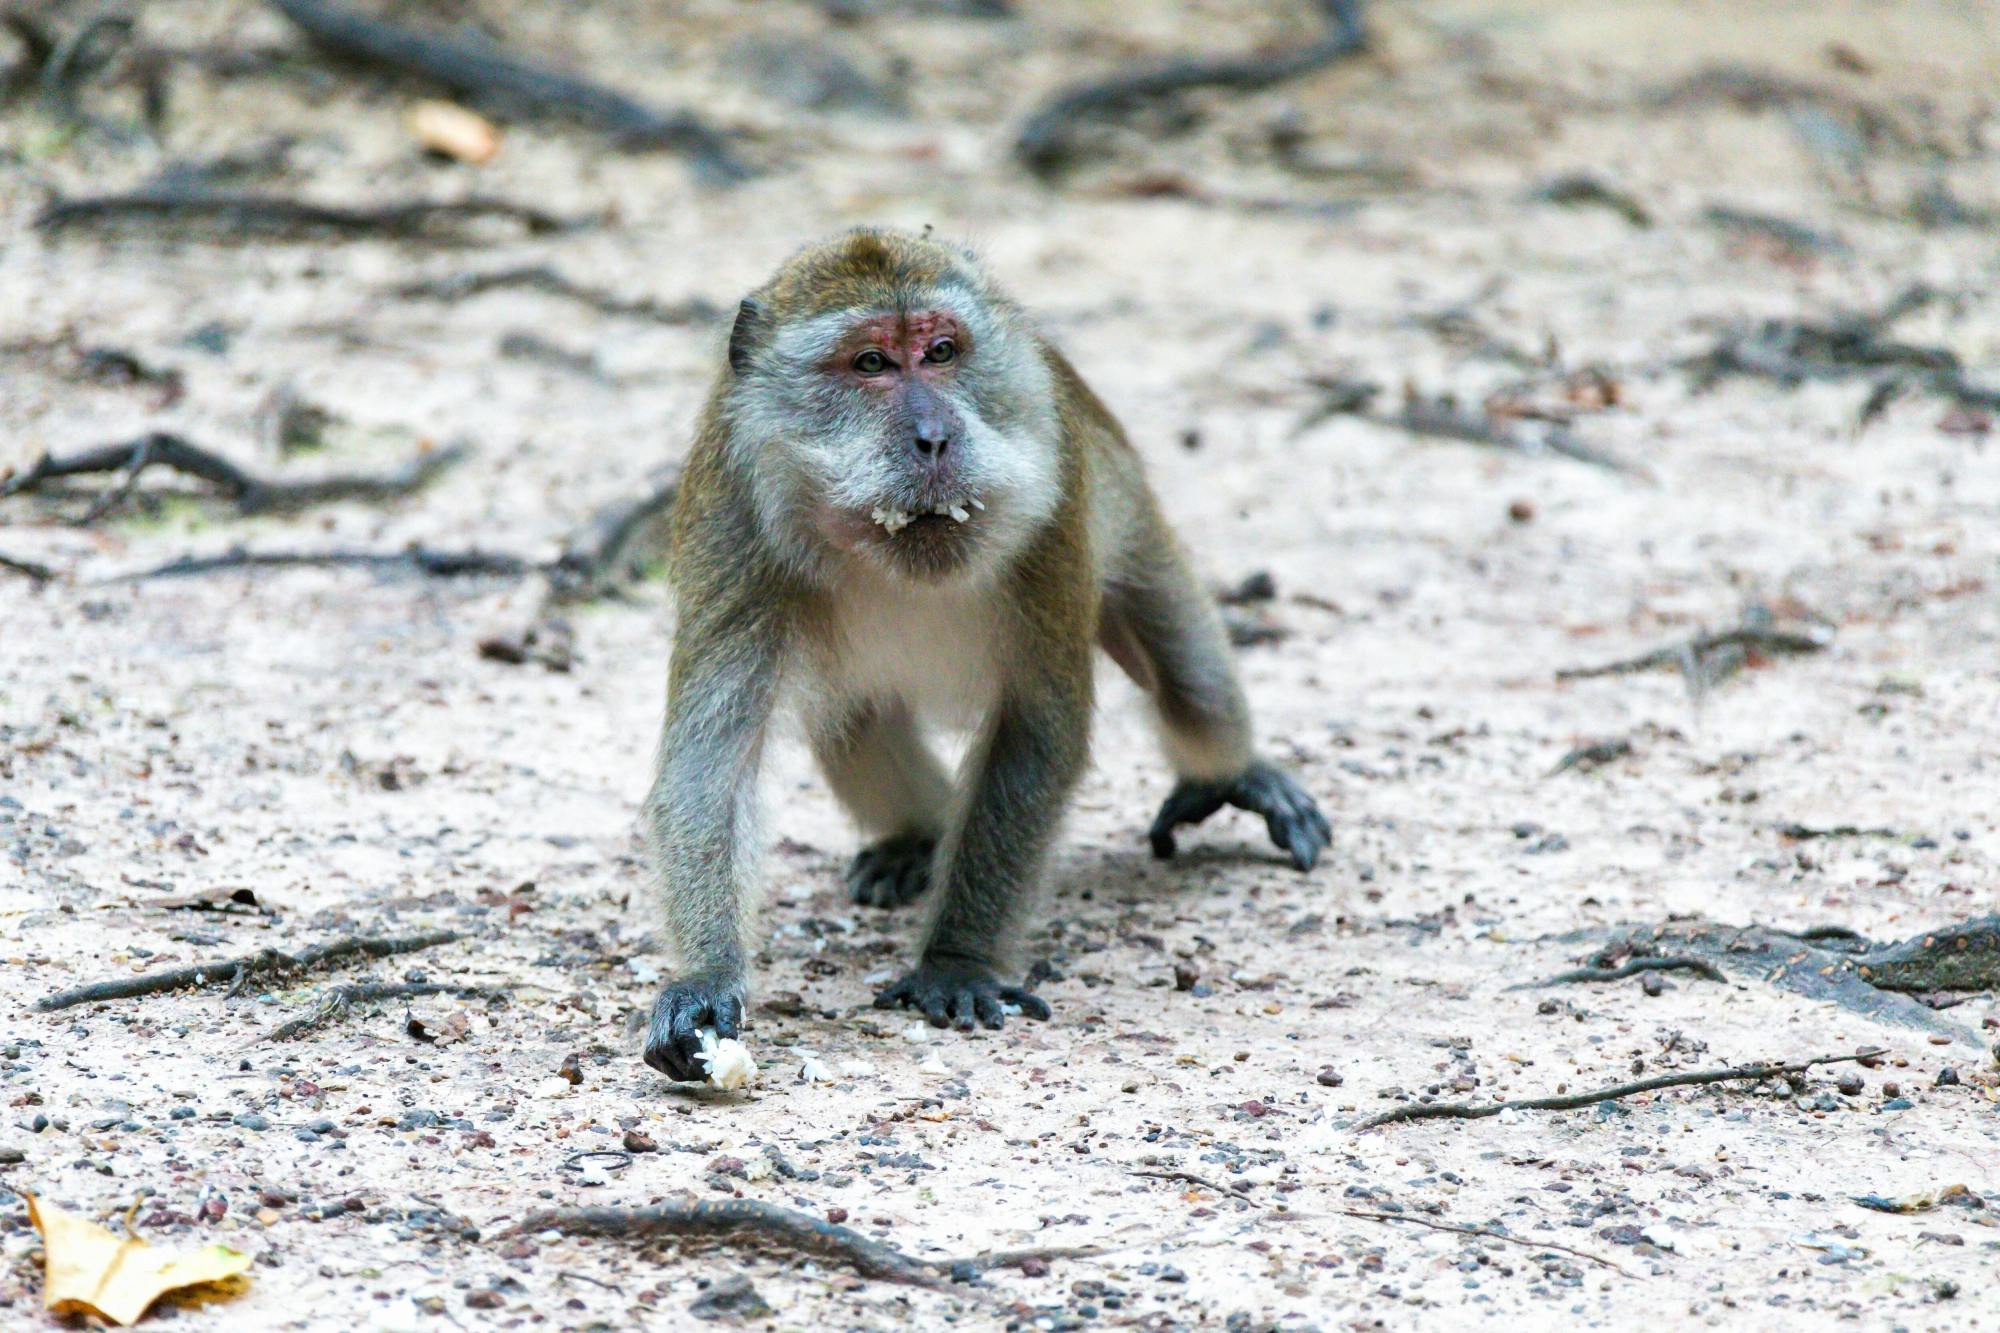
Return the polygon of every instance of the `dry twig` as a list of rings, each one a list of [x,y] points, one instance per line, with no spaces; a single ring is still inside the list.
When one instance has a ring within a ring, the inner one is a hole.
[[[1561,1252],[1610,1269],[1629,1277],[1634,1275],[1613,1261],[1593,1253],[1552,1241],[1521,1237],[1490,1229],[1462,1226],[1441,1222],[1411,1214],[1342,1208],[1332,1210],[1339,1215],[1367,1220],[1415,1225],[1438,1231],[1498,1241],[1532,1249]]]
[[[1738,626],[1722,631],[1701,633],[1681,643],[1601,665],[1557,670],[1557,680],[1573,680],[1632,674],[1667,667],[1678,668],[1696,695],[1728,678],[1749,662],[1752,652],[1775,656],[1807,655],[1822,651],[1832,644],[1834,630],[1823,622],[1805,621],[1791,627],[1780,626],[1766,607],[1750,607]]]
[[[478,645],[481,657],[511,664],[538,661],[553,671],[567,671],[573,662],[572,633],[561,613],[564,608],[593,601],[631,580],[638,573],[633,555],[641,536],[669,512],[678,490],[680,470],[676,465],[658,474],[648,490],[636,496],[622,497],[597,511],[570,535],[559,558],[540,569],[546,585],[527,624],[517,631],[486,636]]]
[[[1136,1177],[1174,1181],[1190,1184],[1206,1189],[1213,1193],[1231,1196],[1250,1203],[1254,1206],[1263,1207],[1262,1203],[1254,1198],[1244,1189],[1216,1183],[1195,1173],[1179,1170],[1130,1170],[1126,1174]]]
[[[46,454],[25,472],[0,484],[0,498],[35,491],[49,481],[78,476],[123,472],[122,480],[99,496],[78,523],[92,522],[130,497],[141,473],[154,466],[161,466],[215,486],[245,514],[293,511],[319,504],[347,500],[377,502],[413,494],[467,455],[463,445],[423,451],[403,467],[387,474],[339,474],[301,480],[260,478],[220,455],[170,432],[151,432],[135,441],[91,448],[62,458]]]
[[[625,297],[604,289],[580,285],[549,266],[537,265],[463,273],[439,279],[411,281],[392,290],[399,298],[456,301],[500,289],[526,289],[561,297],[606,314],[642,319],[666,325],[706,324],[720,314],[712,304],[699,298],[666,304],[647,297]]]
[[[288,1041],[307,1035],[343,1018],[355,1004],[377,1000],[447,994],[462,998],[492,998],[506,996],[511,991],[509,987],[445,983],[406,982],[402,983],[358,983],[334,987],[322,993],[308,1013],[282,1023],[265,1036],[264,1041]]]
[[[574,229],[585,224],[511,201],[476,197],[457,200],[405,200],[369,207],[329,205],[275,195],[221,192],[169,182],[127,192],[54,200],[35,217],[35,228],[52,233],[83,227],[116,228],[129,224],[140,226],[149,238],[158,238],[169,224],[215,239],[312,236],[373,236],[463,244],[477,238],[470,224],[494,219],[516,223],[530,234],[545,234]]]
[[[1817,1066],[1869,1059],[1885,1052],[1878,1048],[1847,1055],[1822,1056],[1799,1062],[1692,1071],[1657,1076],[1587,1092],[1485,1104],[1453,1103],[1408,1104],[1364,1119],[1353,1127],[1357,1133],[1393,1123],[1430,1119],[1484,1119],[1511,1110],[1570,1110],[1661,1089],[1745,1080],[1758,1081],[1801,1073]]]
[[[37,587],[54,579],[57,573],[51,568],[36,562],[0,554],[0,569],[19,574],[26,577]]]
[[[691,113],[660,111],[603,84],[531,63],[483,40],[418,32],[321,0],[270,0],[271,4],[315,42],[346,57],[418,77],[457,94],[467,94],[507,112],[559,117],[590,124],[611,133],[621,145],[634,148],[665,148],[687,152],[700,175],[717,184],[733,183],[751,174],[718,131]]]
[[[53,1012],[86,1003],[143,996],[226,980],[235,991],[252,978],[270,972],[306,971],[348,958],[360,956],[379,958],[423,950],[460,939],[460,932],[438,930],[407,937],[348,937],[312,946],[293,955],[269,947],[248,955],[156,972],[115,978],[62,991],[37,1001],[34,1007],[38,1012]]]
[[[1287,51],[1233,57],[1180,59],[1152,69],[1124,72],[1063,90],[1030,117],[1017,136],[1014,152],[1030,169],[1043,176],[1053,176],[1072,161],[1078,152],[1077,131],[1081,124],[1118,120],[1141,106],[1197,88],[1213,87],[1252,92],[1311,73],[1367,49],[1359,0],[1319,0],[1332,26],[1322,38]]]
[[[1560,973],[1541,980],[1513,986],[1510,990],[1533,989],[1563,984],[1616,981],[1651,971],[1691,971],[1711,981],[1727,981],[1726,976],[1712,964],[1691,956],[1637,956],[1618,966],[1585,966]]]
[[[1932,287],[1918,283],[1897,294],[1879,310],[1842,312],[1824,320],[1774,319],[1722,334],[1710,349],[1684,363],[1701,389],[1734,376],[1760,377],[1790,387],[1810,381],[1873,380],[1873,387],[1859,417],[1864,427],[1898,395],[1911,390],[1933,393],[1970,408],[2000,411],[2000,389],[1972,382],[1956,352],[1944,347],[1898,341],[1887,335],[1894,323],[1938,301],[1944,294]]]
[[[398,551],[378,552],[339,549],[323,551],[252,551],[238,547],[213,556],[187,556],[119,578],[120,583],[155,578],[191,577],[235,570],[278,568],[358,568],[385,571],[405,568],[429,577],[522,577],[536,566],[518,556],[474,550],[445,550],[416,545]]]
[[[1055,1247],[994,1252],[962,1260],[923,1260],[846,1227],[787,1207],[755,1199],[704,1200],[685,1196],[644,1207],[586,1207],[543,1210],[529,1214],[510,1230],[520,1235],[552,1230],[566,1234],[643,1239],[674,1237],[767,1247],[846,1262],[865,1278],[938,1289],[964,1276],[1033,1259],[1085,1257],[1104,1252],[1096,1247]]]

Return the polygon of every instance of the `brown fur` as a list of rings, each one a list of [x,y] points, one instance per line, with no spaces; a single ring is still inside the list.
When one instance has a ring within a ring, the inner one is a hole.
[[[978,316],[1026,359],[1009,361],[991,347],[972,352],[1010,370],[998,381],[963,380],[965,409],[1002,412],[983,448],[1022,449],[1053,406],[1053,503],[1009,493],[995,503],[1042,516],[1005,551],[983,594],[991,696],[956,791],[950,790],[901,698],[838,697],[821,702],[812,742],[834,788],[872,831],[898,837],[901,856],[926,855],[933,906],[918,970],[883,995],[924,1008],[933,1021],[999,1022],[998,998],[1047,1012],[1034,997],[996,983],[1033,912],[1041,867],[1087,753],[1093,698],[1092,646],[1101,643],[1154,697],[1166,747],[1184,780],[1230,779],[1251,764],[1249,719],[1217,613],[1160,515],[1130,443],[1105,405],[964,255],[930,239],[865,230],[801,251],[748,300],[685,471],[674,521],[672,574],[680,609],[658,773],[647,812],[665,891],[664,914],[691,977],[662,993],[647,1059],[680,1077],[691,1022],[731,1027],[745,979],[743,924],[754,855],[750,794],[766,724],[784,679],[811,666],[817,679],[838,680],[847,644],[840,629],[857,585],[796,530],[813,496],[760,505],[757,489],[769,451],[794,448],[774,421],[771,348],[784,330],[838,311],[906,311],[939,299]],[[916,561],[894,595],[928,607],[927,567]],[[915,641],[886,646],[919,660],[953,644]],[[819,440],[835,427],[799,421],[795,437]],[[960,542],[966,534],[936,524],[925,540]],[[755,445],[737,441],[756,422]]]

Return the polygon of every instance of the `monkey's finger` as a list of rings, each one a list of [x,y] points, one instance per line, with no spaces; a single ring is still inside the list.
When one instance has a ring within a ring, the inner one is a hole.
[[[1007,987],[1001,989],[999,993],[1001,1001],[1017,1005],[1025,1016],[1038,1020],[1047,1020],[1053,1014],[1048,1004],[1032,992],[1020,987]]]
[[[1289,853],[1295,867],[1302,872],[1312,870],[1320,852],[1326,844],[1308,820],[1295,815],[1286,817],[1284,835],[1280,843]]]
[[[724,996],[713,1005],[714,1026],[719,1038],[734,1038],[739,1036],[743,1010],[742,1000],[733,994]]]
[[[979,1002],[984,998],[980,992],[970,990],[959,992],[950,998],[950,1012],[954,1026],[958,1031],[968,1032],[974,1030]]]
[[[910,978],[903,978],[882,989],[875,997],[873,1004],[876,1009],[891,1009],[907,1003],[914,997]]]
[[[646,1063],[675,1081],[696,1082],[705,1080],[705,1074],[693,1057],[699,1046],[698,1040],[691,1049],[684,1038],[670,1029],[663,1029],[656,1024],[650,1033],[644,1055]]]
[[[927,862],[912,860],[904,865],[897,879],[894,904],[899,906],[914,900],[925,891],[928,885],[929,868]]]
[[[933,988],[920,995],[920,1005],[927,1021],[931,1026],[939,1028],[949,1027],[951,1020],[949,999],[942,989]]]
[[[975,994],[973,1003],[975,1014],[980,1025],[989,1030],[998,1030],[1004,1026],[1004,1015],[999,998],[991,994],[981,992]]]
[[[1163,804],[1149,831],[1149,837],[1155,857],[1170,860],[1177,852],[1173,832],[1178,825],[1199,823],[1215,813],[1225,801],[1225,794],[1211,785],[1183,783],[1174,790]]]
[[[1295,867],[1303,872],[1311,869],[1323,844],[1303,811],[1289,800],[1273,807],[1266,817],[1266,826],[1273,843],[1288,853]]]

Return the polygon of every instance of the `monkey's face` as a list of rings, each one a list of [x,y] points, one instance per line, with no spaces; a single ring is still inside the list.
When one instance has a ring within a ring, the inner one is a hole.
[[[990,567],[1016,549],[1053,510],[1058,488],[1052,386],[1033,337],[969,291],[950,288],[898,307],[850,310],[810,318],[777,332],[753,371],[760,384],[774,381],[784,400],[785,429],[767,433],[761,476],[768,481],[767,518],[781,510],[794,532],[802,528],[819,542],[916,580],[936,581]]]

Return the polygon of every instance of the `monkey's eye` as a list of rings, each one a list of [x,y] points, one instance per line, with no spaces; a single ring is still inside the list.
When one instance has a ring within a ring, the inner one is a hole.
[[[852,365],[854,370],[863,375],[873,375],[882,373],[888,369],[890,364],[882,352],[871,348],[860,352],[853,360]]]
[[[956,359],[957,349],[954,342],[948,338],[939,340],[930,346],[925,359],[935,364],[946,364]]]

